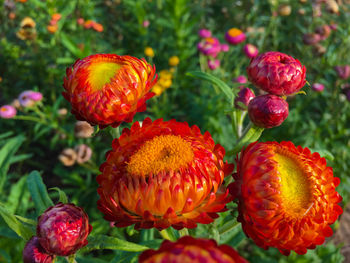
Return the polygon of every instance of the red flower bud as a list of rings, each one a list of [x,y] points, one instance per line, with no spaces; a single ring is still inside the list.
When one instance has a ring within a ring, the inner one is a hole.
[[[277,96],[268,94],[266,95],[258,96],[251,100],[248,106],[248,112],[250,120],[257,126],[265,128],[270,128],[275,127],[281,125],[288,115],[289,111],[288,107],[288,103],[283,99]]]
[[[61,256],[66,256],[74,254],[78,250],[88,244],[87,237],[93,228],[89,224],[87,215],[83,210],[83,209],[72,204],[68,204],[58,203],[57,205],[50,207],[38,218],[37,235],[39,237],[39,241],[43,248],[50,253]]]
[[[247,110],[248,105],[249,103],[255,96],[253,92],[253,91],[248,88],[244,87],[238,92],[238,96],[235,99],[234,104],[237,109],[243,110]]]
[[[26,243],[26,244],[23,251],[23,262],[26,263],[52,263],[55,256],[53,255],[49,255],[40,244],[39,241],[38,237],[34,236]]]
[[[296,59],[286,54],[278,52],[266,52],[252,59],[247,69],[248,79],[257,87],[269,93],[276,95],[289,95],[295,93],[301,89],[305,85],[306,68]]]

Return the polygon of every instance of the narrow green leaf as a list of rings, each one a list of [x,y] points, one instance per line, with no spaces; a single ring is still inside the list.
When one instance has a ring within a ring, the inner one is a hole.
[[[81,51],[75,44],[65,33],[61,32],[60,34],[60,38],[62,42],[62,43],[65,47],[66,48],[77,58],[81,58]]]
[[[199,71],[192,71],[185,74],[188,76],[193,77],[194,77],[209,81],[210,82],[220,88],[222,92],[226,95],[228,99],[231,103],[232,104],[234,100],[234,93],[233,93],[231,88],[224,82],[218,78],[207,73],[206,73]]]
[[[59,202],[66,203],[68,203],[68,199],[65,193],[66,192],[64,192],[60,189],[57,187],[53,187],[55,188],[51,188],[48,190],[56,190],[58,192],[59,196]]]
[[[17,215],[15,215],[16,218],[25,223],[35,226],[37,225],[37,221],[30,219]]]
[[[19,221],[17,220],[16,216],[10,213],[6,208],[1,205],[0,206],[0,214],[8,226],[19,236],[26,240],[29,240],[34,234],[34,232],[30,228]]]
[[[38,214],[40,214],[45,211],[48,207],[53,206],[53,203],[49,196],[45,185],[42,180],[41,176],[38,171],[32,171],[29,175],[27,179],[27,184],[32,198],[35,204]]]
[[[89,236],[88,238],[88,242],[89,242],[87,246],[83,248],[83,251],[89,251],[99,249],[106,249],[119,250],[133,252],[138,252],[143,251],[149,249],[149,247],[140,245],[130,242],[113,237],[108,236],[104,235],[100,235],[96,236]]]
[[[26,182],[27,176],[23,176],[20,180],[11,186],[10,192],[8,196],[7,201],[5,205],[9,211],[10,212],[14,214],[17,210],[23,197],[23,195],[26,190]]]
[[[14,133],[11,131],[10,131],[0,134],[0,140],[5,139],[5,138],[10,136]]]

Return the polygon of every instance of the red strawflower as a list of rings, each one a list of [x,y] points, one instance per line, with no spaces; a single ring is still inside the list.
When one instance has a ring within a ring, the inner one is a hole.
[[[197,126],[189,127],[187,123],[181,123],[174,120],[164,122],[161,118],[153,122],[148,117],[141,123],[135,122],[130,130],[124,129],[119,139],[114,139],[112,145],[113,150],[106,154],[107,161],[100,166],[101,173],[97,178],[99,186],[98,191],[100,198],[98,205],[99,210],[104,213],[104,218],[115,223],[116,227],[123,227],[135,224],[135,228],[151,228],[164,229],[171,226],[177,229],[185,227],[190,228],[196,227],[198,223],[207,224],[213,222],[213,218],[217,217],[217,212],[225,211],[225,204],[232,200],[223,184],[224,177],[230,174],[233,169],[233,165],[224,163],[223,158],[225,154],[224,148],[218,144],[215,144],[210,134],[206,131],[203,136]]]
[[[235,108],[246,111],[249,104],[251,100],[255,97],[254,92],[250,89],[246,87],[244,87],[238,92],[237,96],[234,101]]]
[[[57,205],[50,207],[38,218],[37,233],[38,238],[41,245],[48,253],[61,256],[66,256],[71,255],[81,248],[87,245],[87,238],[93,227],[89,223],[87,215],[82,208],[78,207],[73,204],[68,204],[58,203]]]
[[[23,262],[26,263],[51,263],[55,257],[54,255],[51,255],[40,245],[38,237],[34,236],[26,243],[22,253],[23,257]]]
[[[248,79],[257,87],[271,94],[278,95],[289,95],[297,92],[306,84],[306,68],[296,59],[286,54],[278,52],[267,52],[262,54],[261,54],[252,59],[247,69]]]
[[[222,245],[218,246],[215,240],[200,239],[196,239],[190,236],[185,236],[175,242],[171,242],[166,239],[158,250],[153,250],[151,249],[143,252],[139,258],[139,263],[166,263],[164,262],[179,263],[248,263],[248,261],[241,257],[234,249],[227,245]]]
[[[250,120],[257,126],[264,128],[271,128],[276,127],[282,124],[284,120],[288,117],[289,111],[288,103],[280,97],[273,95],[266,94],[266,95],[257,96],[250,101],[248,107],[248,112]]]
[[[247,236],[253,239],[256,244],[265,249],[271,246],[279,249],[282,254],[288,255],[292,249],[299,254],[305,254],[308,249],[313,249],[324,242],[326,237],[330,237],[333,233],[330,225],[334,223],[342,212],[341,208],[338,204],[342,199],[335,189],[340,182],[339,178],[333,177],[333,169],[327,166],[326,160],[317,153],[312,154],[308,148],[297,147],[291,142],[267,142],[263,143],[255,142],[242,151],[237,161],[237,172],[234,176],[235,182],[229,186],[231,194],[237,198],[239,212],[238,221],[242,223],[243,229]]]
[[[154,95],[150,91],[156,81],[155,74],[155,67],[150,66],[143,58],[142,60],[129,56],[120,56],[113,54],[98,54],[89,56],[81,60],[77,60],[71,68],[67,68],[66,72],[67,76],[64,79],[64,85],[65,91],[62,95],[72,104],[72,112],[78,120],[84,120],[88,122],[92,125],[98,125],[103,128],[109,125],[113,127],[119,126],[121,122],[131,122],[136,112],[140,112],[146,109],[146,101]]]

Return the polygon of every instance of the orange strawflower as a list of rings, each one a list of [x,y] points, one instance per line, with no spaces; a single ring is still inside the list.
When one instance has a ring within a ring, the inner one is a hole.
[[[154,95],[150,91],[156,81],[155,72],[155,67],[150,65],[143,58],[142,60],[129,56],[120,56],[113,54],[95,54],[76,61],[71,68],[67,68],[64,80],[64,85],[65,91],[62,95],[72,104],[72,112],[78,120],[84,120],[88,122],[92,125],[98,125],[103,128],[109,125],[113,127],[119,126],[121,122],[131,122],[136,112],[140,112],[146,110],[146,101]]]
[[[102,32],[104,29],[103,25],[99,23],[94,23],[92,26],[94,30],[98,32]]]
[[[227,263],[248,263],[248,261],[241,257],[234,249],[227,245],[222,245],[218,246],[215,240],[200,239],[196,239],[190,236],[185,236],[175,242],[171,242],[166,239],[158,250],[147,250],[142,253],[139,258],[139,263],[160,263],[164,262],[179,263]]]
[[[221,145],[215,144],[209,132],[202,134],[197,126],[189,127],[187,123],[181,123],[174,120],[164,122],[161,118],[152,122],[150,118],[146,118],[142,123],[135,122],[130,129],[124,129],[119,139],[114,139],[112,145],[113,149],[108,153],[106,162],[101,165],[100,169],[102,173],[97,178],[99,186],[98,191],[100,198],[98,205],[99,210],[105,214],[104,218],[118,227],[123,227],[135,224],[135,229],[155,227],[160,230],[171,226],[176,229],[197,227],[197,223],[207,224],[213,222],[213,218],[217,217],[217,212],[225,211],[225,205],[232,199],[223,183],[224,177],[232,173],[233,165],[222,162],[226,151]]]
[[[50,33],[54,33],[58,30],[58,26],[56,25],[47,25],[47,29]]]
[[[52,16],[52,20],[59,21],[62,17],[62,15],[58,13],[54,13]]]
[[[313,249],[324,242],[326,237],[330,237],[333,233],[330,225],[334,223],[342,212],[342,208],[338,204],[342,199],[335,189],[340,182],[339,178],[333,176],[333,169],[327,166],[325,158],[321,158],[318,153],[311,153],[308,148],[296,147],[290,142],[268,142],[264,143],[253,143],[241,152],[241,156],[237,161],[237,172],[233,177],[237,180],[229,187],[232,195],[238,198],[239,220],[242,224],[242,227],[247,236],[253,239],[256,244],[265,249],[271,246],[279,249],[282,254],[288,255],[292,249],[299,254],[305,254],[308,249]]]

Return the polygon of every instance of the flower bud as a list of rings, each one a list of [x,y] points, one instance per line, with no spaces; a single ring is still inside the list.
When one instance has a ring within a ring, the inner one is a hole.
[[[259,52],[257,47],[251,44],[246,44],[245,46],[244,44],[243,50],[245,54],[248,58],[253,58],[257,56]]]
[[[26,263],[52,263],[55,257],[56,256],[48,254],[45,250],[40,244],[39,242],[39,238],[35,236],[33,236],[26,244],[22,253],[23,257],[23,262]]]
[[[50,207],[38,218],[37,233],[41,246],[50,253],[61,256],[68,256],[73,254],[81,248],[88,244],[87,237],[93,228],[89,223],[87,215],[82,208],[78,207],[73,204],[68,204],[58,203],[57,205]]]
[[[318,43],[321,39],[321,36],[319,34],[313,33],[309,33],[311,34],[304,34],[303,37],[303,41],[305,45],[314,45]]]
[[[74,128],[74,132],[76,137],[79,138],[90,138],[94,132],[94,129],[88,122],[84,121],[77,121]]]
[[[5,105],[1,107],[0,108],[0,118],[9,119],[14,118],[12,117],[16,116],[16,112],[17,114],[16,108],[10,105]]]
[[[225,35],[225,40],[226,38],[227,42],[233,45],[236,45],[244,41],[245,41],[246,37],[244,33],[239,29],[235,28],[231,28],[231,29],[227,31]]]
[[[316,33],[320,35],[321,40],[324,40],[329,37],[330,34],[332,29],[331,28],[331,27],[327,25],[322,25],[324,26],[317,27],[315,31]]]
[[[199,37],[204,38],[208,38],[212,36],[212,34],[210,30],[204,29],[200,29],[198,33],[199,35]]]
[[[287,5],[283,4],[285,5],[280,5],[278,8],[278,12],[280,16],[289,16],[291,13],[292,9],[290,5]]]
[[[318,92],[322,92],[324,89],[324,85],[320,83],[314,83],[311,87],[312,90]]]
[[[143,21],[142,25],[145,29],[146,28],[150,25],[150,21],[149,20],[144,20],[146,21]]]
[[[249,80],[257,87],[271,94],[278,95],[289,95],[298,92],[303,87],[306,82],[305,75],[306,77],[306,68],[296,59],[286,54],[279,52],[272,52],[274,51],[261,54],[251,60],[247,70]]]
[[[350,77],[350,65],[345,65],[343,66],[335,66],[334,68],[337,73],[339,78],[344,79],[344,80]]]
[[[180,61],[179,57],[175,56],[171,56],[168,61],[169,65],[173,67],[176,67],[180,62]]]
[[[252,90],[248,88],[244,87],[239,91],[237,96],[234,101],[234,104],[237,109],[243,110],[246,111],[249,103],[255,96]]]
[[[276,127],[282,124],[287,117],[289,112],[288,103],[283,99],[279,97],[274,95],[267,94],[265,95],[257,96],[251,100],[248,106],[248,112],[250,120],[258,127],[267,128],[271,128]]]
[[[92,149],[88,146],[84,144],[83,144],[76,146],[75,149],[77,156],[77,160],[76,158],[78,164],[84,163],[90,160],[91,158],[92,153]]]
[[[214,59],[216,60],[208,60],[208,66],[211,70],[215,70],[216,68],[220,67],[220,60]]]
[[[67,115],[68,111],[66,108],[62,108],[58,109],[57,113],[59,116],[63,116]]]
[[[63,165],[66,166],[70,166],[74,165],[77,158],[77,156],[76,152],[72,149],[71,148],[67,148],[65,149],[64,149],[58,157],[58,158]]]
[[[235,82],[243,84],[247,83],[247,78],[243,75],[239,75],[239,76],[233,79],[232,81]]]

